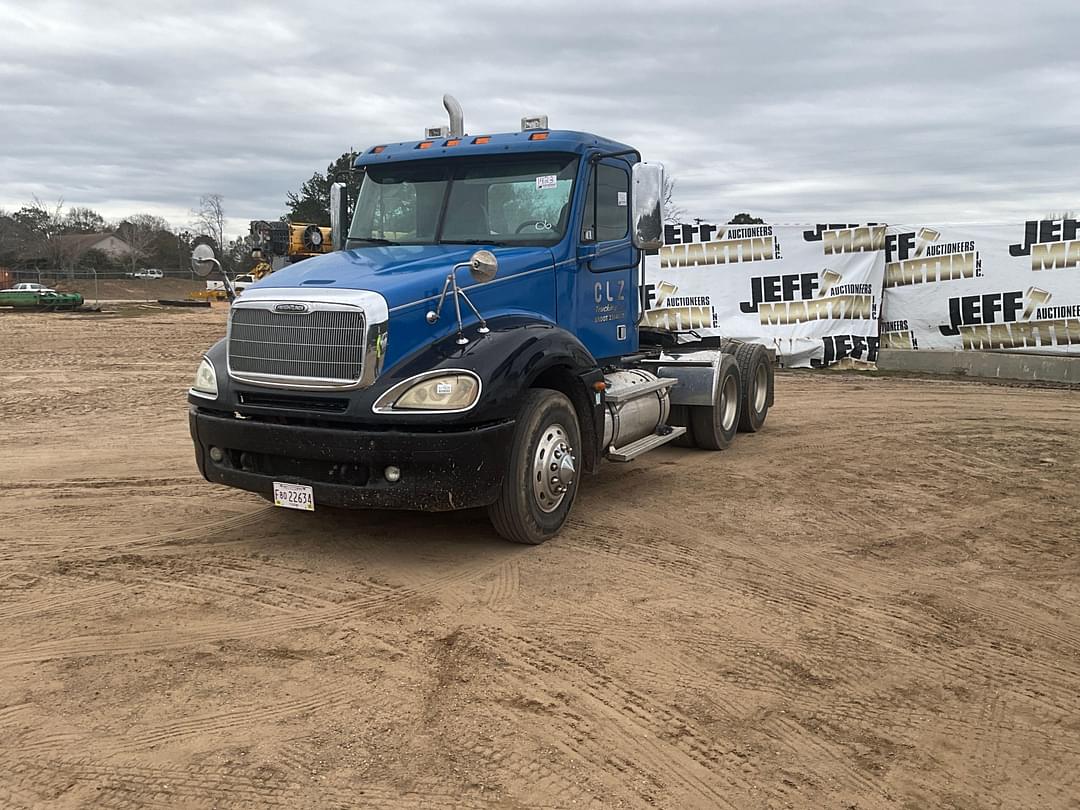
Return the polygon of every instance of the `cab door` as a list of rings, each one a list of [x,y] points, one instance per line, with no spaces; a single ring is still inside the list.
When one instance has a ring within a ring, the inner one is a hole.
[[[623,160],[607,158],[590,166],[588,188],[579,227],[576,309],[579,320],[576,333],[595,358],[602,360],[636,352],[638,343],[635,323],[637,308],[637,294],[634,284],[640,254],[632,244],[630,230],[630,165]]]

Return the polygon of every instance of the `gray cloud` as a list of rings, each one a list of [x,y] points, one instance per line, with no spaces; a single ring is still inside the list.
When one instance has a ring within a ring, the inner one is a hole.
[[[324,11],[283,3],[36,3],[0,2],[0,207],[17,208],[33,196],[93,207],[112,217],[149,210],[182,225],[200,193],[222,192],[236,232],[251,218],[277,217],[284,209],[285,194],[348,148],[419,137],[425,125],[443,122],[440,94],[451,91],[463,102],[469,132],[513,130],[524,112],[547,111],[553,126],[594,131],[635,145],[651,160],[664,161],[678,182],[678,202],[693,214],[716,219],[744,209],[777,221],[799,221],[826,216],[895,220],[1001,220],[1078,207],[1075,149],[1080,129],[1080,60],[1073,43],[1080,16],[1073,3],[756,3],[472,3],[346,4]]]

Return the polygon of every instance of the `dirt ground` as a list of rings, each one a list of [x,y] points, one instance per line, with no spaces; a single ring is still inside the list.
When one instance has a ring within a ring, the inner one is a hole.
[[[543,547],[518,547],[496,538],[481,514],[299,513],[272,508],[253,495],[212,487],[198,476],[188,441],[184,394],[201,351],[224,330],[224,307],[209,311],[141,310],[138,317],[0,315],[0,807],[773,808],[1063,808],[1080,806],[1080,395],[1073,391],[823,373],[782,373],[767,428],[723,453],[663,449],[629,465],[611,465],[586,482],[567,530]]]
[[[138,300],[183,299],[196,290],[205,290],[206,282],[202,279],[167,277],[160,279],[139,279],[131,278],[94,280],[80,279],[75,282],[62,280],[55,283],[55,288],[61,291],[72,291],[81,293],[88,304],[100,300]]]

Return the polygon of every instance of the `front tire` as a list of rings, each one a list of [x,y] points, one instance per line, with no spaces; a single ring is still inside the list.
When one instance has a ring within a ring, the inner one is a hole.
[[[488,508],[489,519],[498,534],[510,541],[526,544],[540,544],[556,534],[561,529],[572,507],[578,488],[581,445],[580,428],[575,410],[567,397],[555,390],[531,389],[526,393],[516,423],[507,471],[497,501]]]

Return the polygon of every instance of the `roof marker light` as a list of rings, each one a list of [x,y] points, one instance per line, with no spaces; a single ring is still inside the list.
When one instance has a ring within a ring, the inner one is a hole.
[[[549,133],[545,131],[540,132],[535,132],[529,135],[529,140],[545,140],[549,137]]]
[[[416,148],[421,149],[428,149],[433,145],[433,141],[421,141]]]
[[[548,115],[534,115],[521,118],[521,131],[538,130],[548,130]]]
[[[472,144],[486,144],[490,142],[491,138],[490,136],[480,136],[473,139]]]
[[[386,149],[385,145],[379,145],[374,147],[370,150],[372,154],[377,154],[382,152]]]
[[[457,138],[453,138],[447,140],[443,146],[449,147],[456,146],[461,143],[461,139]]]

